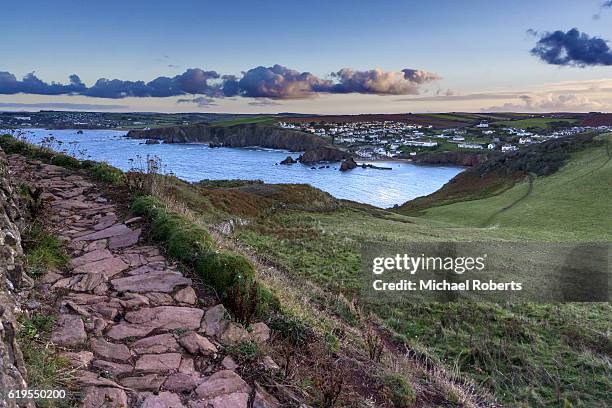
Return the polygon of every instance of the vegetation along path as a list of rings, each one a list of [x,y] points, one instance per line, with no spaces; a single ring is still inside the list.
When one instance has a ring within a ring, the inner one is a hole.
[[[223,355],[224,347],[246,339],[259,343],[268,341],[269,329],[264,323],[255,323],[250,332],[226,318],[223,306],[200,307],[191,279],[187,278],[155,248],[141,243],[141,221],[138,217],[124,220],[119,215],[118,209],[99,193],[93,184],[61,167],[32,162],[14,154],[8,158],[12,173],[31,190],[44,188],[42,198],[51,205],[41,216],[45,218],[47,228],[64,243],[69,253],[68,267],[49,270],[37,281],[38,291],[53,301],[54,309],[48,312],[56,315],[50,339],[73,367],[75,388],[83,391],[78,400],[86,408],[139,406],[144,408],[159,407],[182,407],[245,408],[250,405],[262,408],[280,406],[277,400],[257,384],[249,384],[236,373],[238,366],[230,357]]]

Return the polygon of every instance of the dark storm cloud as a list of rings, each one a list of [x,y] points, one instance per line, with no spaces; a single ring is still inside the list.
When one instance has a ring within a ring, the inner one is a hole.
[[[592,37],[574,28],[566,32],[559,30],[552,32],[538,33],[532,30],[528,30],[529,33],[540,37],[535,47],[531,50],[531,54],[538,57],[545,62],[549,64],[565,66],[575,66],[580,67],[602,65],[607,66],[612,65],[612,53],[606,40],[596,37]]]
[[[380,69],[361,71],[344,68],[331,74],[326,78],[320,78],[308,72],[301,72],[277,64],[270,67],[259,66],[242,73],[240,77],[232,75],[221,75],[214,71],[207,71],[197,68],[187,69],[184,73],[171,77],[160,76],[148,82],[100,78],[91,87],[87,87],[77,75],[71,75],[69,84],[47,83],[39,79],[32,73],[19,80],[10,72],[0,72],[0,94],[13,94],[20,93],[50,95],[75,94],[93,97],[116,99],[131,97],[166,97],[188,95],[201,95],[207,98],[216,98],[240,96],[253,98],[284,99],[309,98],[321,93],[343,94],[352,93],[386,95],[407,95],[419,93],[419,87],[429,82],[439,79],[437,75],[426,71],[410,69],[399,71],[384,71]],[[182,98],[181,103],[196,100]]]
[[[0,102],[0,108],[11,108],[28,109],[32,108],[43,109],[58,109],[81,110],[109,110],[126,109],[130,107],[126,105],[108,104],[69,103],[54,102],[46,103],[34,103]]]
[[[86,88],[77,75],[70,75],[68,84],[51,83],[47,83],[41,80],[33,73],[27,74],[22,80],[18,80],[14,75],[8,72],[0,72],[0,94],[11,94],[22,93],[46,95],[57,95],[83,92]]]
[[[86,90],[83,94],[89,96],[107,98],[142,97],[165,97],[182,95],[187,94],[200,94],[213,96],[219,93],[218,86],[212,85],[208,81],[219,78],[219,74],[214,71],[207,71],[197,68],[188,69],[182,74],[172,77],[159,77],[147,83],[143,81],[124,81],[116,79],[110,80],[104,78],[100,79],[91,87]]]

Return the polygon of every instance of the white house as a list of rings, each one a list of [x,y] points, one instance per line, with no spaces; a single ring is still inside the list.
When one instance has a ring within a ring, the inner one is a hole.
[[[483,149],[483,146],[479,144],[469,143],[461,143],[457,145],[459,148],[476,149]]]
[[[489,126],[489,124],[485,122],[482,122],[475,126],[478,128],[488,128]]]
[[[489,143],[487,146],[487,149],[492,150],[494,150],[496,146],[497,145],[493,143]]]
[[[519,149],[516,146],[512,145],[503,145],[501,149],[502,152],[516,151]]]

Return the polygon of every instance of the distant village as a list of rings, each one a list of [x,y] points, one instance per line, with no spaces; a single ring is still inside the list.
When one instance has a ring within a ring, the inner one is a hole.
[[[439,129],[428,126],[391,121],[374,121],[370,122],[334,123],[329,122],[301,123],[279,122],[280,127],[308,132],[325,138],[332,143],[349,149],[362,158],[405,158],[429,151],[463,151],[498,150],[502,152],[510,152],[518,150],[523,146],[542,142],[551,139],[573,135],[589,131],[612,131],[612,126],[571,126],[546,132],[542,130],[536,131],[511,127],[504,127],[484,121],[470,127]]]

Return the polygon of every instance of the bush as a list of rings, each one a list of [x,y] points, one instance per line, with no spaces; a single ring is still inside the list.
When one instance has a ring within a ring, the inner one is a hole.
[[[114,167],[102,162],[96,163],[88,169],[88,173],[93,179],[111,184],[119,184],[124,182],[125,178],[124,173],[120,170]]]
[[[413,406],[416,400],[416,396],[412,387],[402,375],[393,373],[387,375],[383,378],[383,382],[390,395],[390,398],[396,408],[408,408]]]

